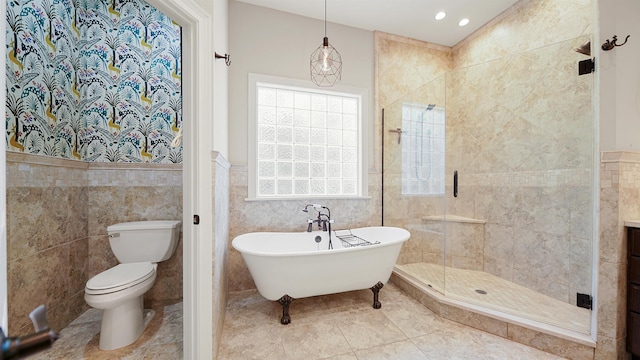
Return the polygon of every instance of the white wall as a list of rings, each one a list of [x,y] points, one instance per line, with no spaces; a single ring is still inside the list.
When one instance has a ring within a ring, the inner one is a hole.
[[[223,157],[228,158],[229,150],[228,139],[229,141],[228,132],[229,125],[228,116],[228,85],[229,69],[225,63],[224,59],[219,59],[215,62],[214,75],[214,95],[213,100],[214,104],[213,123],[213,149],[222,155]],[[214,23],[213,44],[214,51],[222,55],[229,53],[228,44],[228,30],[229,26],[228,19],[229,4],[228,0],[213,0],[213,19]]]
[[[640,14],[640,0],[598,0],[599,22],[599,36],[592,49],[597,50],[596,57],[599,86],[600,147],[600,151],[619,150],[640,151],[640,23],[637,18]],[[631,35],[627,44],[609,51],[601,51],[600,47],[607,39],[611,39],[614,35],[618,35],[618,43],[622,43],[627,35]]]
[[[311,53],[321,44],[324,36],[324,21],[304,17],[231,0],[229,4],[229,47],[232,60],[229,77],[229,160],[234,165],[246,165],[248,160],[247,111],[248,82],[247,73],[255,73],[304,80],[310,80],[309,62]],[[340,84],[367,89],[369,93],[369,119],[365,119],[364,124],[369,146],[369,164],[373,167],[374,107],[374,38],[372,32],[336,24],[327,23],[327,35],[331,44],[340,52],[343,62],[342,80]]]

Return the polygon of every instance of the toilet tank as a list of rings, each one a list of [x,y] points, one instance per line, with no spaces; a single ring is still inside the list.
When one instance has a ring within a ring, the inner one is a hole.
[[[151,262],[155,263],[169,259],[173,254],[177,246],[181,229],[181,221],[177,220],[154,220],[152,221],[143,221],[119,223],[107,227],[107,231],[111,248],[114,254],[120,263],[145,262]]]

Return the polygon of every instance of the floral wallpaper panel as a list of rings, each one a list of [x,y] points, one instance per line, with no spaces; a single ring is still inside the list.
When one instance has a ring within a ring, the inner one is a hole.
[[[96,162],[182,163],[182,147],[172,148],[171,142],[182,125],[181,68],[181,40],[180,27],[159,11],[141,0],[45,0],[19,1],[7,2],[7,63],[6,134],[7,148],[11,151]]]

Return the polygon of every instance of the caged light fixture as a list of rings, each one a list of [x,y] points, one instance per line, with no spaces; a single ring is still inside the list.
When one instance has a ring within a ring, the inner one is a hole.
[[[322,45],[313,52],[310,57],[310,64],[311,80],[317,85],[323,87],[332,87],[337,81],[341,79],[342,65],[341,55],[339,53],[333,46],[329,44],[328,38],[326,35],[326,0],[325,1],[325,18],[324,22],[325,30],[325,34]]]

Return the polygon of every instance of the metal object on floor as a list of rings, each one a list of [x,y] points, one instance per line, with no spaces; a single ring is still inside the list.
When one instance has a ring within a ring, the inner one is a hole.
[[[40,305],[29,314],[29,316],[33,323],[36,332],[32,334],[21,337],[6,337],[2,329],[0,329],[0,344],[1,348],[0,355],[0,360],[14,359],[21,358],[49,349],[59,336],[56,332],[50,329],[46,315],[46,306]]]

